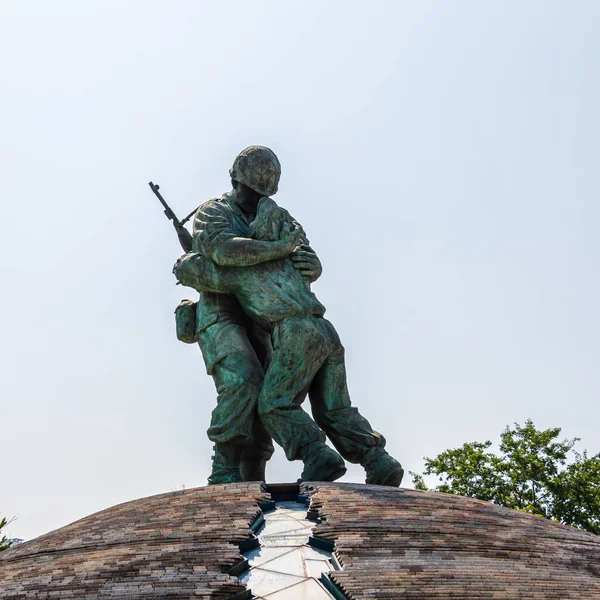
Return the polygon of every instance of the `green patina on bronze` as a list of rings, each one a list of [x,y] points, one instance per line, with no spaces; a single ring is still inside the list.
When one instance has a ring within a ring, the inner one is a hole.
[[[198,340],[209,373],[214,377],[219,399],[207,434],[216,446],[211,483],[264,478],[264,466],[273,451],[271,437],[283,448],[289,460],[303,460],[302,480],[335,480],[345,473],[344,459],[365,466],[367,483],[399,486],[403,472],[400,464],[384,450],[385,438],[373,430],[367,420],[352,406],[347,389],[343,347],[333,325],[323,317],[325,309],[309,287],[321,274],[321,265],[301,226],[268,196],[276,192],[280,173],[279,161],[268,148],[252,146],[241,153],[231,170],[233,190],[220,198],[203,203],[194,216],[192,250],[177,261],[173,271],[180,282],[201,292],[197,305],[185,300],[177,309],[178,337],[187,342]],[[314,421],[300,406],[308,394]],[[326,435],[341,455],[324,444]]]

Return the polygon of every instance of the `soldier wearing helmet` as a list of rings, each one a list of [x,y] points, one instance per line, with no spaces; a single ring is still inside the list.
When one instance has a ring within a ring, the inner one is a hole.
[[[217,405],[213,411],[207,437],[216,444],[209,484],[265,480],[265,465],[274,451],[271,439],[257,416],[257,404],[265,372],[270,360],[272,351],[269,334],[244,313],[234,295],[221,293],[201,292],[196,311],[196,334],[208,372],[213,377],[218,394]],[[281,170],[279,161],[271,149],[261,146],[250,146],[239,154],[230,170],[233,189],[220,198],[210,200],[202,205],[195,214],[193,225],[193,250],[225,265],[235,257],[235,264],[251,265],[288,256],[298,245],[298,238],[277,244],[248,240],[248,233],[261,198],[277,193]],[[322,272],[318,256],[308,247],[303,247],[293,254],[294,266],[310,281],[316,280]]]
[[[312,251],[301,226],[269,197],[261,197],[267,189],[276,189],[278,177],[268,170],[269,161],[245,159],[243,152],[232,168],[232,176],[239,177],[261,190],[236,197],[241,181],[235,187],[236,194],[231,207],[227,199],[198,211],[194,228],[194,249],[176,262],[174,272],[180,282],[203,292],[234,293],[243,310],[272,337],[273,351],[258,398],[257,407],[260,420],[255,416],[255,423],[266,430],[283,448],[289,460],[303,460],[304,466],[301,477],[303,481],[334,481],[346,472],[344,461],[340,455],[325,444],[326,435],[345,460],[363,465],[366,472],[366,483],[399,486],[403,477],[402,465],[385,451],[385,438],[377,432],[352,404],[347,389],[344,350],[334,326],[324,318],[325,308],[310,289],[310,278],[299,273],[296,252]],[[231,234],[230,228],[222,228],[236,206],[241,210],[245,205],[254,217],[245,233]],[[308,394],[314,421],[300,406]]]

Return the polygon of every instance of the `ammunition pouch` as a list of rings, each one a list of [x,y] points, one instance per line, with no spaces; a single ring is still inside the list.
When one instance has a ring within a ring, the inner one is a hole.
[[[180,302],[175,311],[176,329],[177,338],[184,343],[192,344],[198,341],[197,332],[197,320],[196,316],[198,303],[187,299]]]

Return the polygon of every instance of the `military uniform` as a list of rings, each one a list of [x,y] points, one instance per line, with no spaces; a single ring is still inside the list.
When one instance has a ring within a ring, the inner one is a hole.
[[[351,462],[359,462],[366,468],[366,483],[399,486],[403,475],[402,466],[384,450],[385,440],[351,405],[346,384],[344,349],[334,328],[323,316],[325,309],[312,292],[308,281],[321,273],[318,262],[298,224],[269,198],[277,192],[282,167],[273,151],[263,146],[250,146],[239,154],[230,170],[234,193],[206,203],[197,211],[194,219],[193,252],[179,260],[173,270],[181,282],[203,292],[197,312],[197,332],[208,371],[214,376],[219,396],[208,436],[217,442],[211,483],[227,480],[227,471],[235,470],[236,450],[242,447],[265,448],[264,456],[268,455],[265,429],[284,449],[289,460],[303,459],[303,480],[335,480],[346,472],[343,458],[324,444],[325,432],[342,455]],[[270,358],[262,351],[262,364],[255,351],[266,348],[248,327],[247,317],[271,335],[273,353],[266,374],[262,370]],[[301,405],[308,393],[315,422],[302,410]],[[256,219],[251,223],[238,204],[252,210],[258,209]],[[292,248],[305,245],[289,259]],[[257,419],[256,408],[264,425]]]
[[[265,372],[271,356],[271,346],[269,335],[244,314],[235,296],[228,294],[201,292],[196,311],[197,320],[196,325],[197,338],[209,374],[213,377],[217,391],[217,405],[212,413],[210,426],[207,432],[209,439],[217,444],[214,468],[209,483],[219,483],[236,479],[235,462],[239,462],[242,480],[264,480],[264,463],[272,456],[274,449],[271,439],[257,416],[257,403]],[[225,224],[219,219],[212,224],[210,206],[216,202],[228,202],[226,194],[221,200],[210,200],[198,210],[194,220],[193,249],[198,252],[200,235],[204,240],[208,231],[219,230],[225,226],[232,235],[247,236],[249,223],[245,215],[229,200],[230,218]],[[236,455],[225,458],[220,455],[220,451]]]
[[[265,262],[244,268],[218,266],[211,259],[217,248],[226,240],[241,234],[237,224],[241,211],[231,199],[224,195],[222,199],[206,203],[197,213],[194,226],[196,261],[195,273],[199,276],[198,286],[235,294],[243,310],[255,322],[271,333],[273,355],[258,399],[258,412],[268,432],[284,449],[289,460],[303,458],[308,448],[322,446],[327,435],[343,457],[351,462],[361,462],[372,448],[383,448],[385,440],[351,404],[347,388],[343,347],[333,325],[323,317],[325,309],[310,289],[310,284],[287,258]],[[302,410],[301,404],[308,393],[315,422]],[[262,199],[258,212],[278,208],[272,199]]]

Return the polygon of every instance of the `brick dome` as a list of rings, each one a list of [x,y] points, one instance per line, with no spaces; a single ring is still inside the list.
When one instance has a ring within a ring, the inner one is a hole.
[[[317,483],[283,487],[252,483],[197,488],[144,498],[109,508],[0,554],[0,598],[19,600],[66,599],[96,599],[211,598],[245,597],[245,589],[237,576],[247,565],[240,554],[254,538],[250,525],[261,519],[261,505],[266,511],[271,494],[310,495],[308,518],[316,521],[313,533],[317,540],[333,542],[342,568],[328,574],[344,596],[353,600],[410,598],[424,600],[444,598],[477,599],[600,599],[600,537],[481,501],[435,493],[355,484]]]

